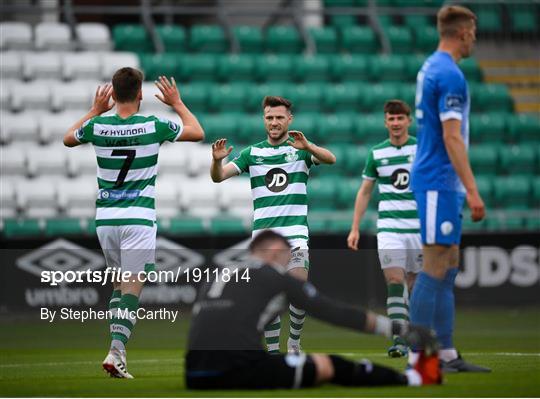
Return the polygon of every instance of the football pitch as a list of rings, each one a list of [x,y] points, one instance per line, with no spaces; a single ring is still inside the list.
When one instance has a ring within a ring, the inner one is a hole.
[[[384,397],[523,397],[540,396],[540,308],[511,309],[458,309],[456,344],[467,360],[493,368],[491,374],[471,374],[447,375],[443,386],[415,388],[346,388],[328,385],[315,389],[266,391],[209,391],[201,392],[186,390],[183,381],[183,355],[186,344],[189,315],[184,315],[175,324],[165,321],[139,321],[128,347],[128,370],[135,376],[135,380],[120,380],[108,378],[101,369],[101,363],[107,352],[107,326],[102,322],[60,322],[50,323],[25,319],[0,318],[0,396],[81,397],[101,396],[114,397],[167,397],[171,396],[206,397]],[[385,339],[361,334],[327,325],[308,318],[304,332],[303,345],[305,350],[338,353],[353,359],[369,358],[373,361],[403,369],[406,361],[386,357],[385,350],[388,343]]]

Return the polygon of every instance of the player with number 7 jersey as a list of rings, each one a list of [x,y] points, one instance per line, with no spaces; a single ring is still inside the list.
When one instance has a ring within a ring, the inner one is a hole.
[[[156,236],[155,187],[158,165],[159,146],[166,141],[201,141],[204,137],[204,132],[198,121],[181,100],[174,78],[170,81],[165,77],[160,77],[156,84],[161,93],[155,97],[174,110],[179,117],[178,122],[138,114],[142,97],[143,73],[128,67],[117,70],[110,84],[98,87],[91,110],[71,127],[64,137],[64,145],[71,147],[87,143],[93,144],[97,158],[97,177],[99,189],[96,204],[96,230],[108,267],[121,270],[123,277],[127,272],[136,277],[120,281],[113,281],[113,293],[109,303],[111,343],[109,352],[102,366],[111,376],[119,378],[133,378],[127,371],[126,346],[137,320],[130,317],[138,310],[138,301],[144,282],[140,275],[154,269]],[[115,115],[101,115],[116,106]]]

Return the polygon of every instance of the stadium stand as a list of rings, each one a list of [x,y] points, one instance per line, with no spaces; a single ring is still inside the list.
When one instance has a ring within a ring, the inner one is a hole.
[[[155,97],[154,81],[161,73],[177,79],[183,98],[200,119],[206,131],[206,144],[164,146],[160,154],[157,205],[160,226],[171,234],[228,233],[249,229],[251,203],[248,179],[236,179],[218,187],[209,181],[210,141],[226,136],[235,147],[233,157],[242,147],[265,138],[259,104],[264,95],[281,95],[292,98],[296,113],[292,128],[303,131],[315,142],[329,146],[339,158],[335,167],[314,168],[309,188],[310,225],[313,230],[348,231],[354,199],[369,147],[386,137],[381,108],[386,99],[398,97],[414,103],[416,73],[438,41],[433,14],[378,15],[379,31],[368,14],[352,15],[327,15],[323,26],[311,26],[303,31],[296,25],[271,25],[267,28],[243,24],[230,26],[199,20],[190,25],[156,24],[154,36],[150,26],[136,23],[109,25],[99,22],[41,22],[34,24],[12,21],[0,22],[0,84],[1,216],[6,237],[42,231],[49,235],[92,232],[96,161],[91,147],[65,151],[60,142],[63,132],[87,110],[97,85],[109,80],[115,70],[124,66],[140,67],[146,74],[141,112],[175,118]],[[478,179],[478,185],[489,207],[497,210],[496,217],[479,228],[538,229],[533,216],[539,213],[540,129],[537,115],[516,112],[510,86],[486,76],[485,62],[471,57],[460,64],[470,84],[472,103],[470,160]],[[500,35],[507,21],[512,35],[539,34],[535,13],[506,1],[495,7],[477,7],[480,35]],[[354,7],[362,11],[368,4],[363,0],[323,0],[325,8]],[[406,5],[436,9],[441,3],[437,0],[417,0]],[[373,230],[376,212],[372,202],[365,227]],[[396,0],[378,1],[377,5],[400,6]],[[162,43],[164,52],[156,51],[155,38]]]

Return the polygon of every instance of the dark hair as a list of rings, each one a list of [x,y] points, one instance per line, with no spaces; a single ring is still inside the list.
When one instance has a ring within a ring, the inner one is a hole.
[[[411,111],[409,105],[405,102],[401,100],[397,99],[393,99],[387,101],[384,106],[384,113],[387,114],[385,113],[396,115],[401,114],[405,114],[410,117]]]
[[[457,6],[445,6],[440,9],[437,15],[437,28],[441,38],[455,37],[459,33],[459,29],[465,24],[477,21],[476,15],[470,10],[467,7]]]
[[[138,92],[140,91],[144,77],[142,72],[134,68],[129,67],[125,67],[116,71],[112,79],[112,83],[116,101],[122,103],[132,102],[136,100]]]
[[[288,111],[291,111],[292,105],[290,101],[283,97],[277,96],[265,96],[262,102],[262,106],[263,110],[268,106],[273,107],[281,106],[285,106]]]
[[[262,250],[266,249],[269,242],[275,241],[279,241],[283,243],[287,248],[291,248],[290,244],[285,237],[271,230],[265,230],[256,236],[251,242],[249,246],[249,251],[254,252],[258,250]]]

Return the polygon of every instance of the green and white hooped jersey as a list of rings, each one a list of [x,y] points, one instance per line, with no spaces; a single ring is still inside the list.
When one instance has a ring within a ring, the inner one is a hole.
[[[415,136],[410,138],[402,147],[393,146],[389,139],[373,147],[370,151],[363,173],[363,179],[378,180],[379,199],[377,228],[378,232],[412,233],[420,233],[420,228],[416,203],[410,187],[410,173],[417,147]]]
[[[153,226],[156,220],[155,203],[155,185],[158,168],[158,155],[160,146],[164,141],[176,142],[183,130],[182,122],[174,122],[152,116],[144,116],[135,114],[123,120],[117,115],[99,116],[86,121],[80,129],[75,132],[76,139],[82,143],[93,143],[97,158],[97,176],[99,192],[96,202],[96,226],[142,225]]]
[[[310,167],[314,164],[310,152],[296,149],[286,143],[274,146],[269,144],[266,140],[243,149],[239,156],[232,161],[239,173],[248,172],[250,176],[254,212],[253,229],[253,236],[257,235],[261,230],[270,229],[286,237],[293,247],[308,248],[308,242],[309,238],[307,216],[308,209],[307,200],[307,184]]]

